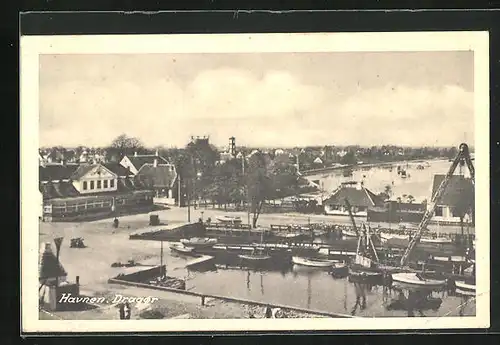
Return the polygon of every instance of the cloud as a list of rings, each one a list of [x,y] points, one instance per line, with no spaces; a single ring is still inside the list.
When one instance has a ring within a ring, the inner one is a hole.
[[[123,133],[138,137],[148,145],[184,145],[191,135],[209,135],[220,144],[225,144],[228,136],[235,135],[239,141],[249,145],[274,145],[285,146],[323,144],[348,144],[374,145],[386,143],[397,143],[409,145],[455,144],[468,132],[468,137],[473,137],[473,93],[454,85],[429,88],[391,84],[376,88],[362,89],[347,95],[323,85],[310,85],[288,72],[281,70],[269,70],[261,74],[254,74],[250,70],[222,68],[202,71],[193,78],[182,83],[160,76],[134,82],[117,78],[94,78],[42,85],[40,92],[41,138],[42,145],[68,144],[107,145],[116,136]]]

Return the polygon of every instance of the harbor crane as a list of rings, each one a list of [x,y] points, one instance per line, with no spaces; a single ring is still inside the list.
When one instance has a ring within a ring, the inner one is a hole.
[[[424,231],[427,231],[427,226],[433,216],[437,206],[443,195],[458,165],[465,162],[469,170],[471,182],[474,186],[475,174],[475,170],[472,162],[467,144],[461,143],[457,155],[453,161],[445,177],[435,192],[425,213],[419,224],[415,235],[411,239],[400,261],[400,266],[405,267],[408,263],[410,255],[419,242]]]

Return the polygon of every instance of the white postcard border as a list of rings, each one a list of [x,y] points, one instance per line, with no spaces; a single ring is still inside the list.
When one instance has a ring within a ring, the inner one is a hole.
[[[137,35],[39,36],[22,36],[20,44],[21,130],[21,290],[22,332],[86,332],[229,331],[348,330],[362,330],[366,329],[393,330],[461,328],[487,328],[490,324],[490,271],[489,150],[489,32],[456,32],[366,33],[252,34]],[[38,113],[39,103],[38,86],[40,54],[100,54],[199,53],[310,52],[376,51],[451,51],[468,50],[474,51],[474,80],[476,199],[476,235],[477,288],[476,307],[476,317],[371,318],[328,319],[294,319],[166,320],[38,320],[38,257],[39,253],[38,232],[38,154],[39,122]]]

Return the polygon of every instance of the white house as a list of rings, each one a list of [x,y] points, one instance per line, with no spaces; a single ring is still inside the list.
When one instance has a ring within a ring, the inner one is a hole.
[[[139,155],[135,152],[133,156],[124,156],[119,164],[128,169],[135,175],[137,174],[143,165],[148,164],[155,164],[155,159],[157,164],[165,164],[171,166],[174,171],[176,167],[167,160],[159,155],[158,151],[153,155]]]
[[[117,174],[100,164],[90,164],[86,165],[80,165],[71,177],[72,183],[75,189],[82,195],[100,192],[113,192],[117,191],[118,178]]]
[[[441,199],[436,208],[432,221],[446,223],[453,223],[458,224],[460,221],[460,208],[463,208],[465,212],[464,222],[474,222],[474,210],[475,206],[474,199],[474,187],[471,180],[460,175],[453,175]],[[432,189],[432,194],[433,196],[446,175],[435,175],[434,177]]]

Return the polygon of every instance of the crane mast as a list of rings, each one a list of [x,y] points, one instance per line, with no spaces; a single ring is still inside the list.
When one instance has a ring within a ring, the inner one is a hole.
[[[475,170],[471,160],[467,144],[463,143],[459,145],[459,151],[443,180],[430,201],[430,205],[425,212],[423,217],[418,226],[416,233],[410,241],[401,259],[400,266],[406,266],[410,256],[416,246],[419,242],[423,232],[427,230],[427,226],[434,214],[438,203],[441,199],[460,161],[464,160],[468,167],[472,183],[474,184],[475,174]]]

